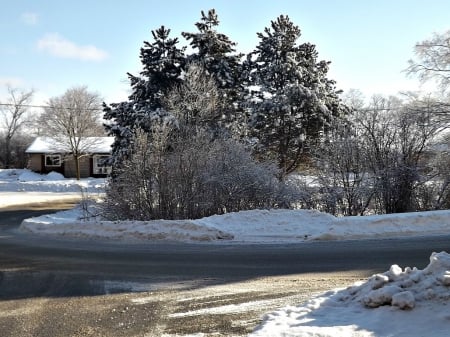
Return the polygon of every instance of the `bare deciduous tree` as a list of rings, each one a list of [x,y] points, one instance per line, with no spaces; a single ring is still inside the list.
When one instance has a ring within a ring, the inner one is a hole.
[[[416,44],[414,49],[418,60],[410,60],[407,70],[408,73],[418,75],[422,81],[427,81],[431,79],[437,80],[443,90],[446,90],[450,84],[450,30],[449,30],[440,34],[435,33],[431,38],[423,41]]]
[[[330,134],[320,148],[316,149],[314,153],[316,158],[319,170],[318,180],[322,187],[324,210],[332,214],[355,215],[363,215],[367,209],[374,195],[373,189],[370,188],[369,181],[369,176],[367,168],[367,153],[361,140],[363,134],[361,129],[356,128],[351,122],[340,119],[336,119],[333,123]]]
[[[394,97],[388,99],[381,97],[375,97],[370,107],[361,113],[357,120],[358,125],[363,129],[365,146],[368,154],[367,158],[368,168],[374,180],[373,185],[375,189],[379,208],[382,213],[393,213],[413,211],[417,209],[416,205],[417,187],[429,178],[426,175],[426,163],[424,159],[425,150],[441,129],[442,124],[433,120],[433,115],[422,106],[418,106],[416,101],[403,102]]]
[[[361,214],[370,207],[370,211],[378,213],[396,213],[435,208],[444,203],[447,194],[446,173],[430,159],[431,154],[430,146],[447,124],[433,113],[433,105],[425,104],[425,100],[418,100],[412,96],[405,102],[395,97],[387,98],[379,96],[374,96],[369,106],[356,109],[348,116],[350,124],[338,125],[329,139],[317,153],[322,192],[322,209],[337,214],[352,215]],[[439,175],[441,181],[430,186],[430,181]]]
[[[8,93],[8,97],[7,99],[0,108],[0,125],[3,130],[4,150],[1,154],[5,168],[9,168],[11,164],[11,142],[13,138],[23,127],[29,121],[28,116],[29,108],[28,106],[33,98],[34,90],[24,91],[8,86],[7,89]]]
[[[86,137],[91,137],[105,134],[100,121],[101,111],[101,101],[100,96],[96,93],[89,92],[85,86],[68,89],[62,96],[51,98],[48,104],[40,118],[40,123],[45,134],[57,140],[61,144],[65,146],[75,162],[75,166],[77,179],[80,179],[80,158],[89,153],[91,148],[95,147],[97,144],[87,141]]]

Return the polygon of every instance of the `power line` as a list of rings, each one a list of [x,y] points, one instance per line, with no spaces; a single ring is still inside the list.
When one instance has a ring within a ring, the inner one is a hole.
[[[58,107],[46,105],[36,105],[22,104],[4,103],[0,103],[0,106],[20,107],[29,108],[41,108],[45,109],[47,108],[54,109],[58,109],[77,110],[94,111],[98,111],[102,109],[100,108],[82,108],[82,109],[71,107],[62,107],[60,106]]]

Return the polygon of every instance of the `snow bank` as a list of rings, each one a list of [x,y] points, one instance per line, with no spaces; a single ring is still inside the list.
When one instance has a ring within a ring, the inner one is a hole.
[[[57,172],[53,172],[53,171],[47,174],[42,175],[37,173],[26,170],[25,169],[23,173],[19,175],[18,180],[21,181],[53,181],[64,180],[66,179],[62,174]]]
[[[215,229],[202,227],[197,225],[191,221],[177,221],[163,220],[147,222],[139,221],[133,221],[111,222],[107,221],[89,222],[70,222],[62,221],[56,226],[49,222],[47,224],[44,219],[36,220],[32,218],[24,221],[19,229],[26,231],[42,234],[50,234],[63,236],[93,238],[121,239],[122,240],[154,240],[177,241],[204,241],[229,240],[233,238],[231,234]]]
[[[374,275],[365,282],[355,285],[343,290],[335,290],[314,298],[301,307],[287,307],[266,316],[261,326],[256,329],[249,337],[255,337],[268,336],[273,337],[306,336],[327,337],[336,336],[361,337],[416,336],[439,337],[448,335],[450,327],[450,315],[448,311],[448,305],[450,298],[450,255],[445,252],[431,254],[429,265],[422,270],[407,267],[403,270],[395,264],[385,273]]]
[[[450,211],[443,211],[377,216],[354,217],[349,219],[345,218],[337,218],[331,215],[312,210],[256,210],[244,211],[222,215],[216,215],[195,220],[183,220],[131,221],[111,222],[99,217],[86,221],[82,209],[79,207],[75,209],[25,220],[20,228],[26,231],[43,234],[81,236],[90,236],[120,239],[134,239],[181,241],[210,241],[234,243],[238,244],[253,243],[265,244],[296,243],[312,240],[364,239],[373,238],[440,234],[449,232],[450,223]],[[91,214],[100,212],[93,210]]]
[[[312,210],[256,210],[244,211],[222,215],[215,215],[195,220],[165,220],[143,221],[124,221],[118,222],[106,221],[99,218],[88,221],[83,220],[82,208],[78,207],[72,210],[58,212],[54,214],[46,215],[25,220],[20,228],[25,231],[44,234],[68,235],[82,237],[92,236],[97,237],[123,239],[167,240],[172,241],[207,241],[243,243],[266,243],[301,242],[318,235],[321,231],[326,229],[335,218],[327,214]]]
[[[335,218],[333,225],[329,227],[329,231],[314,238],[320,240],[331,239],[343,239],[347,238],[356,239],[368,237],[376,238],[377,237],[403,237],[420,234],[432,235],[445,233],[450,234],[450,210],[443,210],[439,211],[418,212],[367,216],[362,217],[356,216]]]
[[[373,216],[339,218],[328,214],[313,210],[253,210],[212,216],[196,220],[174,221],[127,221],[119,224],[98,218],[94,221],[84,221],[81,208],[77,208],[73,212],[59,213],[29,220],[24,223],[23,228],[32,232],[64,235],[105,237],[118,239],[131,237],[152,240],[209,241],[243,243],[295,243],[312,240],[332,240],[398,237],[402,236],[450,234],[450,210]],[[65,198],[81,197],[81,191],[91,194],[104,193],[105,179],[66,179],[56,172],[45,175],[40,175],[28,170],[0,170],[0,207],[12,205],[58,200]]]
[[[205,241],[228,240],[233,239],[233,235],[215,228],[204,227],[189,220],[167,220],[145,221],[108,221],[95,218],[84,220],[82,218],[83,212],[79,206],[74,209],[24,220],[20,227],[21,231],[62,236],[92,238],[114,239],[129,240],[153,240],[176,241],[194,241],[198,242]]]
[[[51,172],[48,174],[39,174],[34,172],[27,169],[0,169],[0,180],[2,180],[4,184],[8,182],[10,186],[13,181],[26,182],[50,181],[61,180],[65,180],[65,177],[61,174],[57,172]]]
[[[253,210],[230,213],[223,215],[215,215],[194,221],[199,224],[209,227],[219,228],[233,234],[237,241],[250,242],[296,242],[303,241],[317,237],[324,229],[325,231],[336,218],[331,215],[314,210],[290,210],[273,209],[269,210]]]
[[[77,193],[80,198],[82,193],[99,194],[104,193],[106,180],[103,178],[86,178],[78,180],[74,179],[68,179],[59,173],[55,172],[51,172],[48,174],[39,174],[26,169],[0,169],[0,208],[5,207],[23,204],[58,200],[58,198],[73,198]],[[43,198],[39,198],[39,192]]]

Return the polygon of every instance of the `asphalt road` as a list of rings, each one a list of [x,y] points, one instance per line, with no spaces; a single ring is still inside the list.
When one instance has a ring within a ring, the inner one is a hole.
[[[25,273],[36,275],[48,273],[55,275],[71,274],[77,276],[78,280],[109,280],[147,282],[208,280],[218,282],[251,279],[258,277],[327,272],[338,272],[354,270],[365,270],[369,272],[385,271],[392,264],[422,268],[428,264],[428,259],[433,251],[450,251],[450,236],[379,240],[313,242],[300,244],[278,245],[254,245],[155,243],[126,243],[106,241],[70,239],[39,236],[18,232],[18,227],[22,219],[50,212],[48,210],[0,211],[0,271],[13,271],[20,277]],[[13,276],[9,278],[10,285],[0,284],[0,296],[20,296],[8,290],[15,284]],[[75,294],[104,291],[101,289],[88,290],[84,285],[64,290]]]
[[[0,335],[15,337],[91,336],[138,337],[172,337],[190,335],[199,335],[207,337],[244,337],[256,327],[264,314],[286,305],[298,305],[315,294],[339,287],[346,287],[375,273],[386,270],[392,265],[426,267],[431,251],[450,251],[450,236],[402,239],[335,242],[316,242],[288,245],[229,245],[162,243],[129,243],[93,240],[73,240],[65,238],[56,238],[20,233],[17,229],[22,219],[52,212],[41,205],[28,210],[0,212]]]

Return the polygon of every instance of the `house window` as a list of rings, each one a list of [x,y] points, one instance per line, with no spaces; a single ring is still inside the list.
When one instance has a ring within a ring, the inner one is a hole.
[[[111,167],[105,165],[106,161],[111,157],[108,155],[94,155],[93,158],[93,174],[107,174],[111,173]]]
[[[58,155],[45,155],[45,166],[50,167],[60,167],[61,165],[61,155],[57,154]]]

